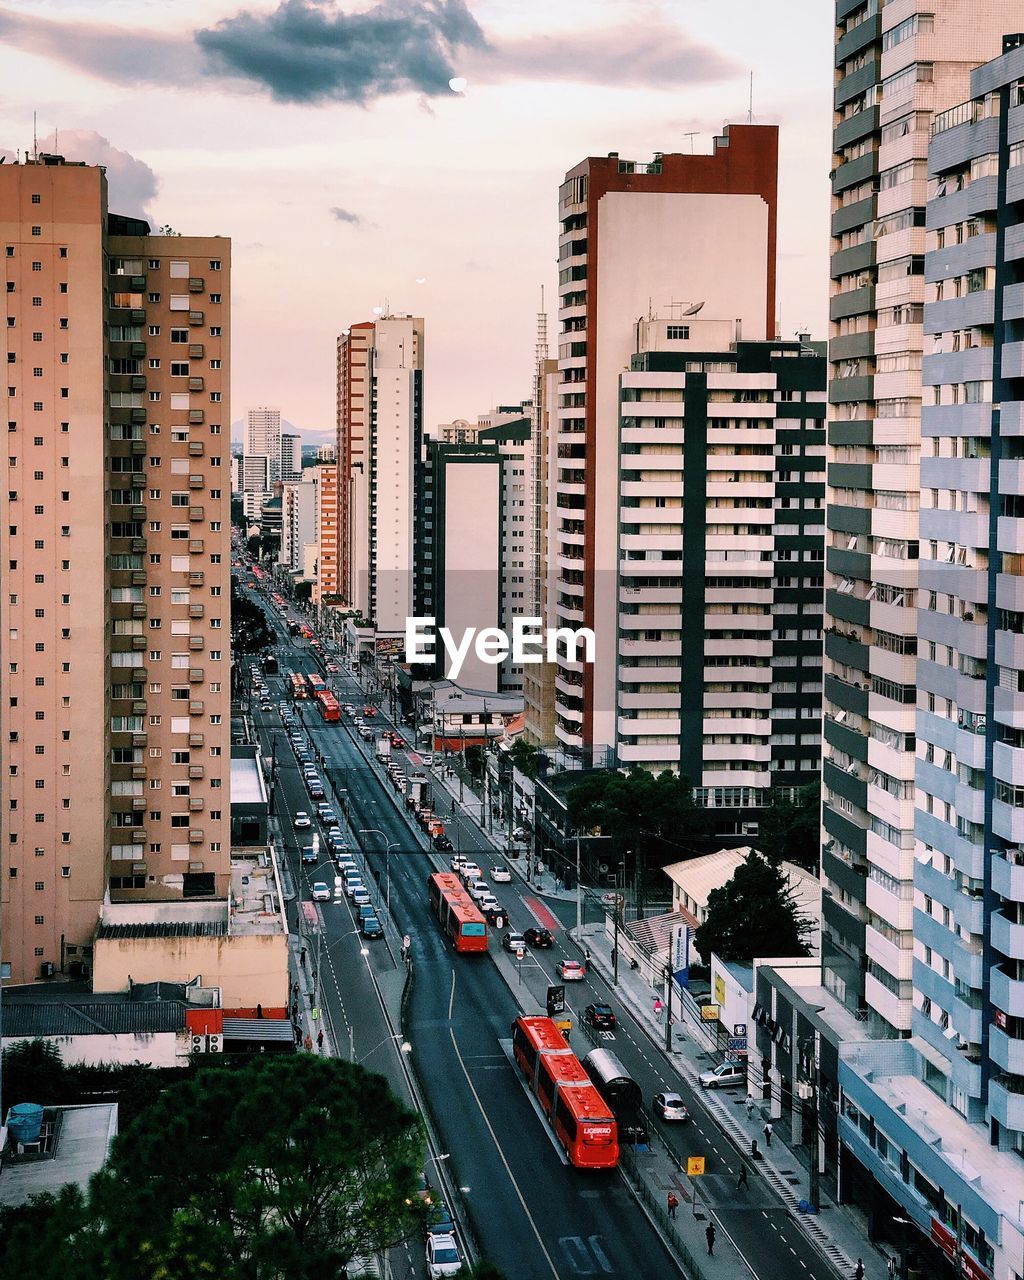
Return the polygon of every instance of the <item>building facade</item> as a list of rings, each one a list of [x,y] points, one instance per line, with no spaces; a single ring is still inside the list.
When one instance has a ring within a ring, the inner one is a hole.
[[[262,406],[246,410],[245,456],[267,457],[270,461],[270,478],[272,483],[281,479],[282,440],[281,427],[281,414],[278,408]]]
[[[315,589],[315,602],[319,604],[325,600],[334,601],[339,595],[338,570],[338,467],[332,463],[322,463],[316,467],[318,508],[317,513],[318,545],[317,578]]]
[[[715,835],[724,843],[750,841],[773,787],[790,797],[820,776],[821,658],[824,544],[825,344],[736,341],[736,322],[703,317],[639,320],[630,371],[621,374],[618,496],[618,620],[613,672],[618,701],[613,750],[619,765],[675,771],[691,780],[698,801],[715,817]],[[558,687],[572,693],[581,688],[583,672],[559,671]]]
[[[584,160],[567,173],[559,191],[559,388],[555,439],[558,467],[552,482],[557,526],[551,557],[558,570],[554,625],[594,630],[599,660],[581,671],[568,662],[556,687],[556,737],[563,746],[586,755],[613,744],[617,709],[614,644],[617,633],[617,528],[600,514],[615,508],[618,480],[618,379],[633,352],[636,320],[649,312],[652,298],[685,302],[695,310],[739,320],[744,340],[762,340],[775,334],[775,269],[777,128],[733,125],[715,142],[713,155],[657,155],[647,164],[623,160],[617,154]]]
[[[0,682],[6,717],[0,753],[5,809],[0,917],[4,970],[17,982],[61,972],[87,976],[101,903],[225,897],[229,876],[230,466],[229,411],[230,241],[220,238],[150,236],[145,223],[108,214],[103,170],[43,156],[0,168],[0,237],[4,241],[5,324],[2,330],[8,377],[8,517],[2,526],[4,660]]]
[[[280,437],[280,478],[282,482],[295,482],[301,479],[302,471],[302,442],[300,436],[288,433],[282,433]]]
[[[303,577],[306,560],[306,546],[318,542],[318,484],[312,475],[300,482],[282,484],[281,533],[281,543],[277,563],[296,575]]]
[[[272,493],[270,458],[265,455],[244,455],[237,461],[238,489],[243,501],[243,509],[247,519],[258,521],[262,505]]]

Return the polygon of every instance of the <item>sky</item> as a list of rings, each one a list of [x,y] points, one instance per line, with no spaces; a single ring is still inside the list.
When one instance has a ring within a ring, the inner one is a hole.
[[[467,417],[529,396],[542,286],[556,350],[557,188],[566,170],[590,154],[649,160],[655,151],[709,152],[724,122],[745,123],[752,103],[753,123],[780,125],[779,304],[783,337],[805,329],[821,339],[826,331],[833,19],[826,0],[559,0],[172,0],[0,0],[0,152],[15,153],[33,146],[33,112],[39,147],[107,166],[111,208],[189,234],[230,236],[233,243],[232,417],[240,419],[249,405],[273,405],[305,432],[334,431],[336,335],[379,308],[426,317],[425,426]]]

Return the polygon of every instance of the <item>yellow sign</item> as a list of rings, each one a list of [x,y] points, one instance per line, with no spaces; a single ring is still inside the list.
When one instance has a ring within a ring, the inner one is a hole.
[[[717,1021],[719,1014],[719,1006],[714,1004],[701,1005],[701,1016],[703,1021]]]
[[[702,1176],[705,1171],[705,1156],[689,1156],[687,1159],[687,1174],[689,1177]]]
[[[714,992],[716,1001],[721,1005],[724,1005],[726,1001],[726,991],[724,979],[721,974],[716,974],[714,982]]]

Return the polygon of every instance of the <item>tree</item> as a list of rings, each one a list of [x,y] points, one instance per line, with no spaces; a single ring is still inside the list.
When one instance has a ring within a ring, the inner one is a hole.
[[[249,598],[238,592],[236,585],[236,579],[232,576],[231,593],[231,617],[232,647],[235,652],[242,653],[260,652],[273,644],[274,637],[263,609]]]
[[[568,813],[571,824],[581,831],[610,836],[617,851],[633,848],[651,837],[672,843],[701,841],[712,831],[708,813],[695,805],[690,781],[668,771],[656,775],[637,767],[627,775],[616,771],[596,772],[582,779],[568,794]]]
[[[760,818],[758,846],[772,860],[793,862],[812,870],[817,868],[820,856],[820,782],[814,781],[799,789],[795,800],[790,799],[788,793],[777,788],[771,790],[768,804]]]
[[[100,1252],[98,1236],[89,1214],[86,1199],[78,1185],[66,1184],[57,1194],[44,1193],[33,1197],[27,1204],[0,1207],[0,1275],[30,1277],[34,1280],[94,1280],[103,1273],[99,1265]]]
[[[483,747],[477,744],[471,744],[465,748],[464,753],[465,765],[471,776],[477,779],[482,779],[485,767],[485,755]]]
[[[102,1235],[105,1280],[211,1275],[221,1280],[308,1280],[338,1273],[352,1257],[386,1250],[410,1233],[421,1219],[414,1191],[424,1148],[420,1119],[393,1096],[383,1078],[346,1061],[301,1054],[258,1060],[240,1067],[205,1068],[192,1079],[167,1090],[147,1112],[116,1139],[108,1164],[92,1182],[89,1210]]]
[[[694,935],[694,945],[706,963],[715,954],[723,961],[748,964],[755,958],[804,956],[808,954],[806,938],[812,927],[811,922],[800,913],[786,873],[757,850],[752,850],[727,884],[709,893],[706,918]]]
[[[231,523],[244,532],[246,528],[246,520],[244,510],[244,503],[242,498],[232,495],[231,502]]]
[[[513,767],[518,770],[528,778],[532,779],[537,776],[540,753],[539,749],[519,737],[515,741],[507,753],[507,757]]]
[[[4,1103],[7,1107],[23,1102],[35,1102],[43,1100],[51,1106],[75,1100],[75,1091],[57,1046],[50,1041],[36,1039],[16,1042],[3,1051],[2,1064]]]

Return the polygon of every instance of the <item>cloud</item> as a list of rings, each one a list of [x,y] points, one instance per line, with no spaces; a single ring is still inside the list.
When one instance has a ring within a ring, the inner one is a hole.
[[[159,180],[150,166],[130,153],[112,145],[107,138],[95,131],[70,129],[38,139],[38,151],[63,155],[67,159],[105,167],[109,192],[108,205],[113,212],[146,219],[155,226],[153,218],[146,210],[158,191]],[[0,147],[0,155],[9,160],[15,160],[15,154]]]
[[[359,215],[346,209],[336,206],[332,206],[329,211],[335,220],[352,225],[358,226],[363,224],[363,218]]]
[[[364,104],[378,97],[414,90],[427,95],[451,94],[447,81],[457,73],[452,59],[461,48],[484,48],[484,34],[463,0],[383,0],[362,13],[341,13],[331,0],[285,0],[271,13],[255,13],[245,10],[195,34],[195,40],[214,68],[263,87],[278,101],[305,103],[336,101]]]
[[[492,44],[481,58],[474,78],[544,80],[599,84],[610,88],[665,87],[683,88],[688,85],[733,79],[742,69],[740,62],[692,38],[674,24],[650,16],[643,22],[561,34],[531,36],[523,39]]]

